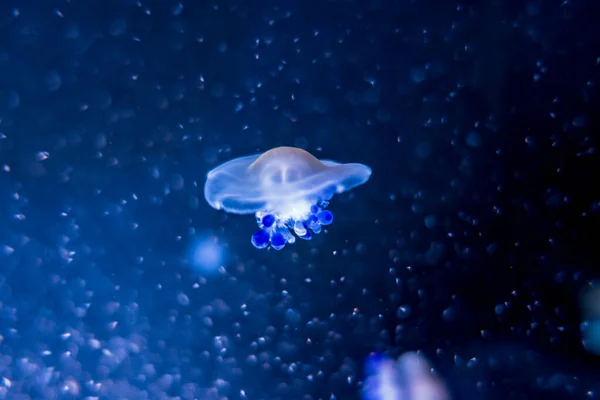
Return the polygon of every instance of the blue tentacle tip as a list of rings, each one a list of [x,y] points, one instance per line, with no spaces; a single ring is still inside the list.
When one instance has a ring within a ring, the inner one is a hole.
[[[252,235],[251,240],[252,243],[255,248],[260,249],[266,248],[268,246],[270,239],[270,234],[266,231],[263,229],[259,229]]]
[[[269,228],[272,227],[276,220],[275,216],[274,216],[271,214],[267,214],[262,217],[262,223],[265,228]]]
[[[326,210],[321,210],[317,215],[317,217],[319,221],[322,225],[328,225],[332,223],[333,221],[333,215],[330,211]]]
[[[276,250],[281,250],[286,244],[286,240],[284,236],[281,233],[277,232],[271,237],[271,246]]]
[[[302,236],[298,236],[302,239],[306,240],[310,240],[312,239],[312,235],[311,231],[307,229],[304,235]]]

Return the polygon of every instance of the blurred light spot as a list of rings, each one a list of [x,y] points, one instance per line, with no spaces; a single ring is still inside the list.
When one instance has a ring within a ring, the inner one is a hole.
[[[587,288],[583,290],[580,296],[580,306],[582,321],[580,327],[583,345],[586,350],[593,354],[600,355],[600,287],[598,282],[591,282]]]
[[[466,142],[469,147],[479,147],[482,143],[482,139],[480,135],[475,132],[471,132],[467,135]]]
[[[495,313],[496,315],[500,315],[504,312],[505,308],[504,304],[499,304],[495,306]]]
[[[425,226],[429,229],[434,228],[436,225],[436,217],[432,215],[425,217]]]
[[[216,273],[218,269],[222,264],[224,256],[222,247],[215,236],[203,236],[193,241],[190,248],[190,255],[189,257],[191,265],[200,272],[209,273]]]
[[[126,20],[122,19],[118,19],[114,21],[110,24],[109,30],[109,34],[112,36],[119,36],[125,33],[127,29],[127,24]]]
[[[579,128],[584,126],[585,124],[585,116],[578,116],[573,119],[572,124],[575,127]]]
[[[55,71],[51,71],[46,74],[45,79],[46,86],[47,90],[52,92],[58,90],[62,85],[62,80],[60,75]]]

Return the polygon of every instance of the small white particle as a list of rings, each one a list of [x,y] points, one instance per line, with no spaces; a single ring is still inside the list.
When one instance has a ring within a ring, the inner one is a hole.
[[[49,157],[49,153],[45,151],[41,151],[36,154],[36,159],[37,161],[41,161],[45,160]]]

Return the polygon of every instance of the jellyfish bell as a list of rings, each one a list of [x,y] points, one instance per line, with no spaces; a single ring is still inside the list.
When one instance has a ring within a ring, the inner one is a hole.
[[[256,160],[249,165],[249,172],[256,175],[267,190],[273,185],[281,185],[292,184],[308,176],[317,174],[326,168],[324,164],[305,150],[291,147],[279,147],[268,151],[259,156]]]
[[[260,229],[252,236],[252,242],[255,247],[281,249],[288,243],[293,243],[295,238],[291,231],[301,238],[310,240],[313,233],[320,233],[323,225],[329,225],[333,219],[331,212],[325,209],[334,195],[339,194],[365,183],[371,175],[371,169],[365,165],[354,163],[344,164],[329,160],[320,160],[304,150],[291,147],[278,147],[261,154],[236,158],[217,167],[208,173],[204,189],[205,199],[213,208],[235,214],[255,214]]]

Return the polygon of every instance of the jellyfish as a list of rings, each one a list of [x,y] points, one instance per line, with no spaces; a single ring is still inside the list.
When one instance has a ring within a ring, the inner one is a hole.
[[[323,227],[333,223],[333,214],[326,208],[334,195],[342,193],[367,182],[371,174],[371,169],[366,165],[355,163],[344,164],[329,160],[319,160],[305,150],[291,147],[277,147],[264,153],[237,158],[220,165],[208,172],[204,190],[205,199],[213,208],[234,214],[255,214],[258,228],[251,237],[251,242],[258,250],[270,247],[279,250],[296,241],[296,237],[307,240],[320,233]]]
[[[367,374],[363,388],[363,400],[449,400],[451,396],[445,382],[432,371],[429,361],[423,355],[417,352],[405,352],[395,361],[380,354],[373,354],[368,357],[365,367]]]

